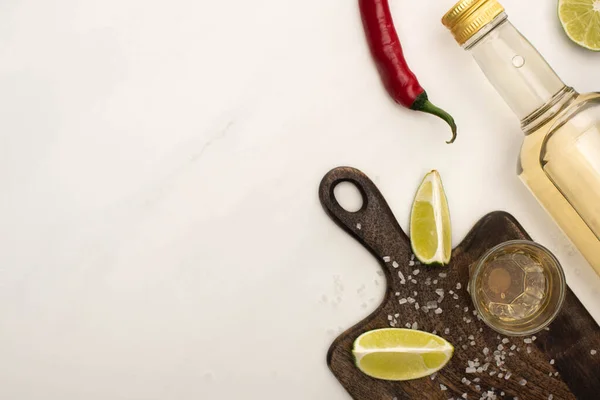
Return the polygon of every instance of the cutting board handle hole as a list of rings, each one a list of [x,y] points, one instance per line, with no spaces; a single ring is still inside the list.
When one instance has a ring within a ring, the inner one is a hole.
[[[364,195],[354,183],[350,181],[341,181],[335,185],[333,189],[333,193],[336,200],[342,208],[348,212],[355,213],[361,210],[365,204],[365,200]]]

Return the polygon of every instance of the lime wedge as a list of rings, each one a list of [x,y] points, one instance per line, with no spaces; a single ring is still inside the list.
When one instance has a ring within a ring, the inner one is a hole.
[[[448,204],[439,173],[434,170],[425,176],[416,194],[412,208],[410,224],[410,233],[412,248],[415,255],[420,262],[427,265],[435,264],[445,265],[450,262],[452,249],[451,242],[451,225]]]
[[[600,0],[559,0],[559,5],[558,12],[561,23],[567,35],[572,41],[581,46],[594,51],[600,51]]]
[[[400,381],[422,378],[439,370],[445,366],[453,355],[454,347],[441,337],[422,331],[407,329],[386,328],[367,332],[358,337],[354,343],[353,354],[358,368],[365,374],[377,379]]]

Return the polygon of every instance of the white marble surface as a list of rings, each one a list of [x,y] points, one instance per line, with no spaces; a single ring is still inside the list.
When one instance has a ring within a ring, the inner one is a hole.
[[[376,261],[326,217],[317,199],[317,183],[330,168],[340,165],[358,166],[375,180],[405,228],[413,193],[423,174],[434,167],[442,172],[452,212],[455,245],[481,215],[499,208],[513,213],[537,240],[554,250],[566,268],[569,283],[596,319],[600,321],[599,280],[514,175],[521,138],[518,123],[468,55],[457,46],[439,20],[453,0],[421,2],[391,1],[408,59],[434,101],[453,113],[461,129],[457,144],[447,146],[448,130],[442,121],[394,106],[382,88],[365,44],[355,1],[333,0],[278,1],[136,0],[5,0],[0,3],[0,263],[0,398],[13,400],[272,399],[348,399],[325,365],[325,354],[336,333],[368,315],[382,297],[383,288]],[[556,19],[555,1],[504,0],[511,19],[545,55],[565,81],[582,91],[600,89],[600,55],[580,50],[566,40]]]

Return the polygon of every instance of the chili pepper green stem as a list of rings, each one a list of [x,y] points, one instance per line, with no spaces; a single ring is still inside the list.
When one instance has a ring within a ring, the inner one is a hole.
[[[428,100],[427,92],[422,92],[416,99],[412,105],[411,109],[431,114],[437,116],[445,121],[451,128],[452,132],[452,136],[451,140],[446,142],[449,144],[454,142],[457,136],[457,127],[455,122],[452,116],[448,113],[442,109],[436,106]]]

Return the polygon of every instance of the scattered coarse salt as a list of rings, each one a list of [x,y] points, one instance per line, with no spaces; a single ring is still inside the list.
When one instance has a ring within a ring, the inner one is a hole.
[[[461,382],[466,384],[469,385],[470,383],[470,382],[467,378],[463,377],[461,380]]]
[[[398,271],[398,275],[402,282],[403,280],[404,282],[405,278],[401,271]]]
[[[501,351],[502,349],[503,351],[503,347],[504,348],[502,344],[499,344],[497,347],[497,349]]]
[[[479,328],[479,332],[483,332],[483,328]]]
[[[499,373],[498,376],[498,378],[502,378],[503,377],[503,373]]]
[[[440,385],[440,390],[442,391],[446,391],[447,389],[447,387],[445,385],[441,384]]]
[[[392,315],[388,315],[388,319],[390,322],[393,318],[393,316]]]
[[[434,335],[437,335],[437,330],[435,330],[431,333]]]
[[[419,310],[420,307],[418,302],[415,302],[415,309],[418,310]]]
[[[476,342],[475,341],[471,341],[470,344],[471,346],[475,346]]]
[[[415,262],[412,260],[410,260],[408,265],[412,267],[413,266],[415,265]]]
[[[475,367],[475,365],[474,361],[468,360],[468,363],[469,367]]]
[[[409,304],[413,304],[415,301],[415,299],[411,297],[408,297],[407,300]]]
[[[466,373],[474,373],[476,372],[476,368],[474,367],[467,367],[465,370]]]
[[[526,349],[528,354],[532,352],[532,349],[530,347],[526,347],[528,348]]]
[[[464,307],[464,312],[468,312],[468,307]]]
[[[460,290],[462,286],[460,282],[456,284],[456,289],[459,290]]]
[[[510,350],[515,350],[516,349],[516,345],[513,344],[510,348]]]
[[[434,281],[433,279],[433,283],[435,286],[438,282],[438,281],[436,278]]]
[[[553,400],[553,396],[551,393],[548,397],[548,400]]]
[[[444,290],[440,288],[437,288],[435,291],[435,293],[439,296],[440,296],[444,294]]]
[[[481,389],[480,385],[475,385],[475,390],[479,392]]]
[[[419,292],[413,291],[413,296],[416,297],[417,297],[418,293]]]
[[[529,344],[533,343],[531,342],[533,341],[529,338],[525,338],[524,341],[524,343]]]
[[[439,277],[442,278],[448,277],[447,276],[447,274],[445,273],[439,273]]]
[[[473,312],[472,312],[474,316],[477,316],[477,310],[473,310]]]
[[[591,355],[595,355],[597,354],[597,350],[593,349],[591,351],[590,349],[590,353]]]
[[[509,343],[509,339],[505,338],[503,338],[502,341],[503,344],[505,344]]]
[[[552,372],[549,372],[548,375],[549,376],[551,377],[552,376]]]
[[[450,330],[449,328],[445,328],[444,333],[445,334],[447,334],[445,335],[449,334]]]
[[[358,224],[357,222],[356,227],[358,230],[361,230],[362,226],[359,222]]]
[[[503,396],[505,395],[505,392],[503,391],[501,391],[500,395]]]
[[[532,342],[536,340],[538,338],[536,336],[532,336],[531,338]]]
[[[395,316],[393,317],[397,318],[401,315],[398,313],[397,313],[393,315]]]
[[[435,309],[434,313],[436,314],[440,314],[444,311],[440,308],[436,308],[438,309]]]
[[[483,354],[486,355],[488,355],[489,351],[489,350],[486,346],[483,350]]]
[[[473,382],[477,382],[475,383],[480,382],[480,378],[476,377],[478,378],[474,378],[473,381]]]
[[[393,261],[392,264],[393,268],[398,268],[399,266],[399,264],[395,261]]]
[[[407,323],[405,324],[406,328],[410,329],[411,328],[411,324],[409,323]]]
[[[418,323],[416,322],[415,321],[412,325],[412,329],[416,330],[417,328],[418,330]]]
[[[414,279],[411,279],[411,283],[415,284],[418,282]]]
[[[463,350],[465,350],[469,347],[467,345],[463,345],[461,346]]]
[[[478,367],[477,370],[478,374],[479,373],[483,372],[483,368],[482,367]]]
[[[423,306],[422,305],[421,310],[426,313],[430,310],[426,307],[428,306]]]
[[[521,386],[525,386],[527,384],[527,380],[525,379],[521,379],[519,382],[519,383]]]
[[[415,275],[415,276],[419,274],[420,272],[420,270],[419,269],[415,269],[414,271],[413,269],[413,275]]]
[[[465,399],[467,399],[468,396],[467,393],[463,393],[463,395],[461,397]]]
[[[550,361],[550,365],[554,365],[555,361],[556,360],[552,359]]]
[[[399,300],[399,304],[403,304],[407,303],[407,299],[403,298]]]
[[[457,304],[456,303],[455,308],[459,308],[459,305]]]
[[[467,324],[471,323],[472,322],[471,318],[466,318],[465,321]]]
[[[554,372],[554,376],[558,376],[559,373],[558,372]]]
[[[496,371],[490,371],[489,375],[492,376],[496,374],[498,372]]]
[[[454,294],[453,297],[453,299],[457,300],[459,298],[457,294]]]
[[[506,372],[505,377],[506,381],[507,380],[511,377],[512,373],[510,372]]]
[[[430,378],[432,380],[434,380],[436,378],[437,374],[437,372],[435,373],[433,373]]]
[[[509,356],[512,356],[516,353],[511,352],[508,353]]]
[[[383,259],[384,263],[385,261],[386,263],[391,261],[391,257],[387,256],[384,256]]]
[[[473,335],[469,335],[468,338],[469,340],[473,340],[474,338],[474,336]]]

